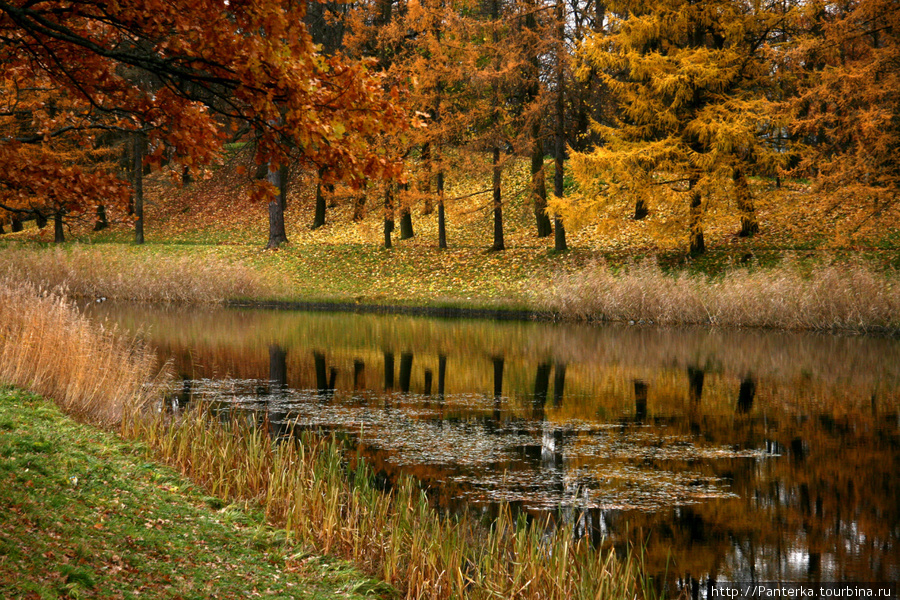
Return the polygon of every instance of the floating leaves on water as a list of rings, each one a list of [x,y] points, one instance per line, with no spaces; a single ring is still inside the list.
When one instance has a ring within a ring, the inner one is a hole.
[[[706,445],[685,435],[671,435],[663,428],[631,423],[601,423],[573,420],[561,423],[517,417],[508,409],[506,399],[469,394],[448,395],[439,403],[433,397],[391,392],[336,393],[332,390],[296,390],[275,388],[266,380],[199,380],[192,384],[193,395],[213,402],[221,410],[265,414],[271,423],[352,433],[363,446],[379,451],[387,463],[400,470],[429,466],[437,469],[440,481],[451,487],[455,495],[475,503],[514,502],[534,509],[591,508],[652,511],[716,499],[737,497],[730,490],[729,482],[711,473],[710,466],[718,460],[761,459],[770,456],[765,449],[739,449],[718,445]]]

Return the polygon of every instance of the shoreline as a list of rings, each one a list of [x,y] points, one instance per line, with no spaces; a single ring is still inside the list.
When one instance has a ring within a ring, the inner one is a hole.
[[[287,300],[246,300],[225,300],[220,306],[232,309],[345,313],[408,316],[442,319],[473,319],[495,321],[509,321],[577,324],[589,326],[611,325],[625,327],[636,327],[702,329],[747,330],[766,331],[776,333],[813,333],[851,337],[864,336],[880,338],[900,338],[900,327],[871,328],[863,331],[857,329],[836,327],[828,329],[816,328],[796,328],[792,329],[776,327],[695,322],[660,323],[644,320],[587,319],[567,317],[544,310],[534,309],[495,309],[458,306],[439,306],[395,304],[357,303],[343,301]]]

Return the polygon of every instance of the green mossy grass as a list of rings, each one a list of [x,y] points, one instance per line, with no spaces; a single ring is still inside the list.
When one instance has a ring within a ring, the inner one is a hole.
[[[249,506],[230,504],[209,496],[171,469],[152,461],[143,445],[128,441],[91,426],[75,423],[50,402],[20,390],[0,387],[0,596],[6,599],[83,598],[294,598],[346,598],[392,595],[386,584],[372,580],[344,561],[320,557],[289,538],[283,530],[266,526],[263,514]]]

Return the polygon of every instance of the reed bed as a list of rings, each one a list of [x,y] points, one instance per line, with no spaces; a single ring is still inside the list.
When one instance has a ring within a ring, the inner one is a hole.
[[[540,301],[543,308],[563,318],[590,320],[650,322],[664,324],[703,324],[744,327],[764,327],[797,330],[838,330],[858,332],[893,331],[900,329],[900,281],[895,271],[880,272],[861,262],[821,264],[805,268],[790,259],[773,268],[734,268],[715,278],[686,272],[675,275],[666,274],[654,260],[645,260],[616,271],[603,263],[597,263],[575,274],[559,276]]]
[[[566,599],[633,598],[652,595],[642,584],[636,552],[619,561],[613,552],[598,552],[585,540],[573,540],[571,530],[547,534],[542,523],[515,521],[506,510],[488,527],[470,517],[440,517],[414,482],[405,480],[388,493],[377,488],[372,471],[361,461],[351,470],[338,444],[304,434],[273,441],[263,425],[235,420],[224,423],[204,410],[195,410],[174,422],[161,418],[131,421],[127,434],[145,440],[159,455],[215,494],[230,501],[247,501],[262,504],[270,521],[281,524],[292,534],[323,552],[347,558],[398,589],[404,598],[429,599],[464,598]]]
[[[70,302],[57,294],[44,292],[27,283],[12,284],[0,285],[0,382],[14,385],[53,399],[69,414],[81,420],[108,427],[121,423],[129,412],[137,412],[152,399],[153,392],[150,386],[155,366],[155,355],[135,340],[124,339],[114,331],[92,322],[80,315]]]
[[[148,256],[117,245],[87,246],[76,245],[68,248],[20,248],[8,247],[0,251],[0,281],[24,282],[71,297],[96,299],[101,298],[139,302],[184,303],[220,303],[227,299],[270,296],[271,288],[259,274],[244,265],[209,256]]]

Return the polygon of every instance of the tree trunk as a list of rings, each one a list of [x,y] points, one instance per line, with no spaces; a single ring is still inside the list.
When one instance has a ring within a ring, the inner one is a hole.
[[[705,247],[703,229],[702,199],[700,190],[696,188],[697,182],[697,178],[695,177],[690,180],[689,187],[690,201],[689,224],[689,233],[690,237],[689,252],[691,256],[702,255],[705,251]]]
[[[438,227],[439,249],[447,249],[446,222],[444,200],[444,173],[441,169],[437,174],[438,217]]]
[[[433,206],[432,199],[430,195],[431,189],[430,185],[431,181],[431,142],[426,142],[422,145],[421,156],[422,162],[425,175],[422,178],[420,184],[420,191],[424,196],[424,203],[422,215],[429,215],[433,213]]]
[[[493,207],[494,237],[491,251],[501,251],[505,249],[503,232],[501,184],[500,150],[499,146],[494,146],[493,151]]]
[[[366,192],[365,185],[354,198],[353,213],[352,218],[353,222],[360,222],[364,219],[365,212]]]
[[[96,213],[96,220],[95,225],[93,229],[94,232],[100,231],[109,227],[109,224],[104,204],[97,204]]]
[[[314,221],[311,228],[314,230],[325,225],[326,219],[326,202],[322,190],[323,190],[322,177],[325,168],[320,168],[318,171],[318,175],[316,189],[316,200]]]
[[[532,125],[532,145],[531,170],[534,210],[538,238],[548,237],[552,232],[552,226],[547,211],[547,199],[546,182],[543,159],[544,155],[542,141],[540,137],[540,123],[536,120]]]
[[[734,169],[733,176],[733,180],[736,204],[741,216],[741,229],[739,233],[739,237],[750,237],[759,232],[759,227],[755,211],[755,206],[746,177],[742,168],[739,167]]]
[[[286,200],[288,177],[288,170],[287,166],[282,166],[273,171],[270,165],[267,177],[268,181],[275,187],[277,192],[274,198],[268,203],[269,221],[269,239],[265,249],[276,249],[283,243],[287,242],[284,219],[284,213],[286,206]]]
[[[642,197],[635,202],[635,210],[633,216],[633,220],[642,220],[647,217],[648,213],[647,205],[645,201]]]
[[[405,240],[414,237],[414,233],[411,215],[411,209],[409,205],[404,205],[401,210],[400,231],[400,239]],[[408,184],[402,184],[402,189],[406,191],[408,190]]]
[[[558,45],[557,56],[556,132],[555,164],[554,185],[554,194],[561,199],[564,192],[564,165],[565,143],[564,80],[564,44],[565,12],[562,0],[557,0],[556,7]],[[567,250],[565,231],[561,218],[554,214],[554,227],[555,231],[554,242],[554,251],[561,252]]]
[[[391,234],[394,228],[394,223],[393,216],[394,212],[393,183],[389,181],[386,185],[384,199],[384,248],[391,248],[392,246]]]
[[[54,214],[54,243],[63,243],[65,240],[63,226],[63,214],[61,210],[57,210]]]
[[[193,178],[191,174],[190,167],[185,165],[182,170],[182,186],[185,187],[189,185],[193,182]]]
[[[22,221],[15,217],[11,217],[11,231],[15,233],[15,232],[19,232],[23,230],[23,226]]]
[[[34,211],[35,216],[35,220],[36,224],[39,229],[43,229],[47,224],[47,219],[45,215],[39,210]]]
[[[0,220],[0,235],[2,235],[6,233],[4,227],[4,221],[2,220]]]
[[[139,245],[144,243],[143,172],[144,174],[143,164],[145,140],[142,134],[138,134],[134,136],[133,147],[133,205],[135,220],[135,243]]]
[[[414,233],[410,210],[408,207],[403,209],[401,216],[400,227],[400,239],[405,240],[414,237]]]

